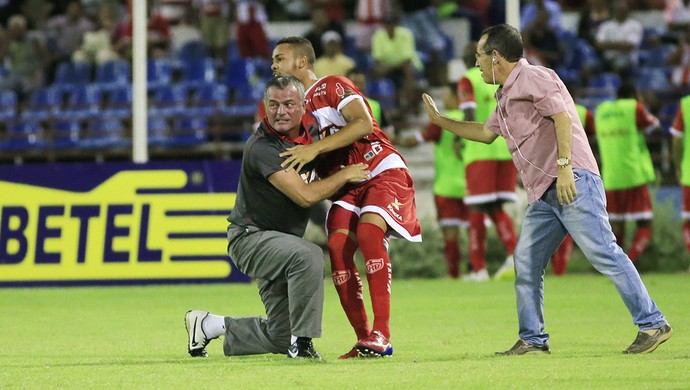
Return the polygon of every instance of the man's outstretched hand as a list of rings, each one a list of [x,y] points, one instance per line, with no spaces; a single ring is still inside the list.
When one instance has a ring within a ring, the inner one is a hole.
[[[281,166],[286,169],[294,168],[298,173],[307,164],[312,161],[317,157],[318,153],[317,149],[312,145],[297,145],[287,149],[279,155],[282,157],[286,157],[286,160],[281,163]]]

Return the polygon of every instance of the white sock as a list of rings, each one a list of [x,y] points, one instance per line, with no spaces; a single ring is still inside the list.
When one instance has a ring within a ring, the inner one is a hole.
[[[290,345],[291,343],[291,345],[295,343],[298,337],[293,335],[291,335]]]
[[[224,336],[226,328],[225,325],[224,317],[212,314],[209,313],[207,317],[203,320],[202,325],[202,329],[207,337],[210,339],[214,339],[220,336]]]

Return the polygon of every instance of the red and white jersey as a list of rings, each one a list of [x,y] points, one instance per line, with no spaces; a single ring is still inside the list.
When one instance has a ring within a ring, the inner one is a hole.
[[[385,15],[389,13],[390,8],[387,0],[359,0],[356,5],[355,12],[355,19],[360,23],[380,23]]]
[[[341,76],[326,76],[316,81],[306,92],[307,112],[313,115],[319,126],[321,139],[335,133],[348,124],[341,112],[342,108],[355,99],[363,101],[373,121],[373,132],[352,144],[325,154],[321,156],[318,162],[320,177],[326,177],[339,169],[341,165],[347,165],[359,163],[366,163],[373,177],[388,169],[401,168],[407,168],[406,163],[389,140],[381,130],[378,123],[373,118],[370,107],[360,90],[348,78]]]

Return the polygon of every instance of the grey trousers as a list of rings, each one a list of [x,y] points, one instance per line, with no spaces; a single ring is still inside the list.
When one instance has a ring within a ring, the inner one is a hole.
[[[262,231],[252,227],[247,228],[232,226],[228,229],[229,255],[241,271],[257,280],[260,297],[265,307],[266,317],[259,316],[243,317],[225,317],[226,331],[224,341],[224,352],[226,356],[272,353],[286,354],[292,336],[316,338],[321,336],[324,295],[325,260],[320,247],[299,237],[275,231]]]

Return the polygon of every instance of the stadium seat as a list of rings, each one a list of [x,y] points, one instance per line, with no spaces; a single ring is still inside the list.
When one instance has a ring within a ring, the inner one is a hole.
[[[110,88],[114,89],[131,84],[131,66],[127,61],[121,60],[113,60],[102,64],[99,64],[96,69],[95,83],[100,84],[102,88],[106,89]]]
[[[149,145],[154,146],[164,145],[168,139],[168,133],[170,129],[170,125],[166,117],[162,115],[149,114],[147,119],[148,135],[148,141]]]
[[[213,59],[206,57],[199,58],[191,59],[182,62],[182,75],[180,83],[188,87],[194,87],[204,83],[212,82],[216,82],[216,76],[215,65]]]
[[[25,151],[41,149],[45,149],[48,145],[44,137],[44,131],[39,120],[31,119],[24,119],[12,123],[8,126],[5,138],[0,144],[0,150],[17,152],[18,151]]]
[[[640,68],[637,76],[635,79],[636,88],[641,91],[645,91],[650,90],[657,91],[670,89],[671,85],[667,74],[665,68]]]
[[[149,59],[147,62],[147,86],[150,91],[157,88],[171,83],[173,71],[173,66],[169,60],[165,59]]]
[[[18,101],[17,96],[15,92],[11,90],[0,90],[0,121],[4,122],[8,122],[13,120],[17,117],[18,107]]]
[[[162,85],[155,90],[150,106],[149,111],[152,115],[162,116],[181,115],[185,110],[187,98],[187,90],[184,85],[176,84],[174,85]]]
[[[239,58],[228,63],[226,67],[225,84],[230,90],[234,90],[245,87],[250,84],[254,83],[258,79],[257,70],[255,66],[255,62],[243,58]]]
[[[129,85],[121,85],[108,91],[104,106],[102,112],[103,116],[123,119],[131,117],[132,97],[132,87]]]
[[[53,146],[58,150],[70,149],[78,147],[81,137],[81,121],[74,119],[68,119],[66,118],[55,121],[52,127],[52,132]]]
[[[202,41],[198,40],[194,40],[186,43],[179,49],[178,53],[178,57],[180,61],[185,62],[191,60],[195,60],[207,57],[208,53],[205,45]]]
[[[224,115],[230,118],[245,117],[253,117],[258,103],[263,97],[263,86],[257,84],[253,85],[246,84],[238,87],[233,90],[230,104],[220,109]]]
[[[21,114],[22,118],[34,120],[47,120],[51,119],[59,113],[62,102],[62,94],[60,90],[55,88],[48,87],[37,89],[31,94],[27,105],[23,110]]]
[[[208,129],[208,122],[205,118],[190,115],[175,118],[169,135],[164,144],[167,146],[187,146],[196,145],[207,141]]]
[[[91,80],[92,67],[90,63],[79,61],[64,61],[58,64],[52,86],[64,92],[70,93],[74,88],[88,84]]]
[[[79,142],[77,146],[90,149],[102,149],[127,146],[131,144],[131,140],[128,136],[124,124],[120,119],[111,117],[104,117],[102,118],[92,118],[88,121],[84,136]]]
[[[367,91],[366,96],[377,100],[381,105],[384,110],[390,110],[396,108],[396,87],[392,80],[388,78],[381,78],[372,80],[367,83]]]
[[[82,85],[74,88],[68,96],[66,106],[56,115],[60,118],[82,120],[86,119],[92,116],[97,115],[102,105],[102,90],[98,87],[94,85]]]
[[[228,95],[227,87],[225,85],[213,83],[206,83],[195,88],[191,93],[190,103],[187,109],[187,113],[205,117],[210,117],[220,113],[227,103]]]

